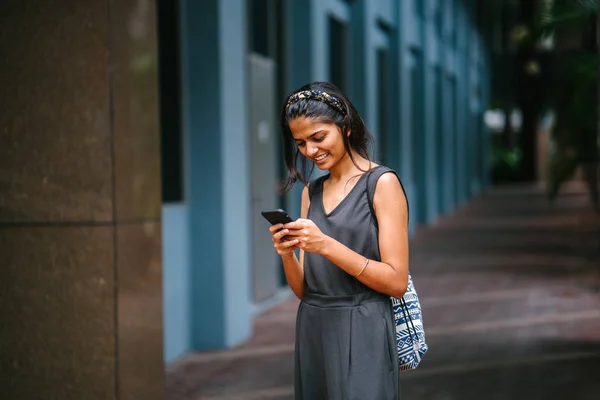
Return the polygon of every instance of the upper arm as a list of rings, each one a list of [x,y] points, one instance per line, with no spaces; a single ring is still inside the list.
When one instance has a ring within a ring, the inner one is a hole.
[[[309,192],[308,193],[309,187],[307,186],[303,189],[302,193],[301,204],[301,218],[305,219],[307,218],[309,205],[310,205]]]
[[[392,173],[384,173],[378,180],[376,187],[373,201],[373,205],[379,228],[379,245],[381,257],[381,261],[389,265],[408,279],[408,262],[409,258],[408,233],[408,205],[405,194],[399,181],[396,175]]]
[[[307,185],[303,190],[302,192],[301,205],[301,211],[300,216],[302,219],[306,219],[308,215],[308,211],[310,203],[309,193],[309,189]],[[301,268],[304,269],[304,250],[299,249],[299,263]]]

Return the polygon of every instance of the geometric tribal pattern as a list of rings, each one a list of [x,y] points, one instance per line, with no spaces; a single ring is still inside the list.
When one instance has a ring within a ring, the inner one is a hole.
[[[410,273],[409,273],[407,290],[402,299],[398,299],[391,297],[393,308],[396,331],[397,350],[399,361],[400,370],[404,371],[416,368],[424,355],[428,349],[425,338],[421,308],[419,301]]]
[[[408,287],[401,300],[390,296],[393,308],[397,345],[397,349],[400,371],[404,371],[416,368],[420,362],[423,356],[428,351],[428,346],[425,341],[425,337],[421,307],[419,301],[412,279],[410,272],[408,273]],[[377,219],[373,207],[373,200],[376,182],[369,179],[373,169],[367,173],[367,195],[368,203],[374,226],[378,229]],[[380,168],[380,177],[382,173],[391,172],[397,175],[394,171],[386,167]],[[403,184],[398,177],[401,186]]]

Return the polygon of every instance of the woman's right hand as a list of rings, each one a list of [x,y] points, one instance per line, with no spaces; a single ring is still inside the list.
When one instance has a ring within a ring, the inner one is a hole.
[[[289,230],[283,229],[283,224],[278,224],[270,227],[269,229],[272,235],[274,246],[278,254],[282,257],[293,255],[296,249],[299,242],[298,239],[284,240],[283,239],[289,232]]]

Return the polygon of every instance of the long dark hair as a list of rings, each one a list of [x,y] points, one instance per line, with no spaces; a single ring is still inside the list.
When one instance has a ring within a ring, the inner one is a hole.
[[[344,93],[333,84],[326,82],[313,82],[302,87],[290,94],[284,103],[281,115],[281,121],[285,162],[287,167],[288,175],[281,190],[285,192],[289,191],[298,180],[307,185],[308,179],[314,168],[314,163],[309,172],[306,158],[300,153],[292,135],[289,124],[293,119],[301,117],[314,119],[323,123],[333,123],[338,126],[341,132],[345,148],[353,163],[359,168],[352,155],[352,149],[362,157],[370,161],[369,148],[374,139],[356,109]],[[304,91],[317,91],[326,93],[339,101],[339,108],[320,100],[308,98],[303,98],[293,102],[286,108],[289,99],[297,93]],[[302,166],[298,169],[298,160]],[[346,135],[348,131],[352,131],[350,135]]]

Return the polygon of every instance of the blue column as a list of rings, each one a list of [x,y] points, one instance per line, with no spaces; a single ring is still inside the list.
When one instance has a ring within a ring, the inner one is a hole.
[[[377,160],[377,142],[379,138],[377,111],[377,77],[376,65],[377,57],[374,38],[376,26],[377,3],[369,0],[359,0],[353,3],[350,11],[351,23],[348,27],[353,46],[350,50],[352,61],[348,67],[352,81],[350,85],[349,96],[373,135],[376,143],[373,150],[373,155]]]
[[[406,173],[402,169],[402,137],[408,134],[401,127],[401,92],[402,88],[400,84],[401,71],[400,46],[401,41],[400,26],[398,10],[399,7],[398,2],[393,2],[390,0],[382,0],[376,16],[377,19],[383,21],[389,26],[394,28],[390,33],[385,33],[388,40],[389,66],[389,71],[388,75],[389,83],[388,92],[386,96],[389,102],[388,112],[389,128],[385,144],[386,147],[385,154],[387,158],[387,165],[397,171],[404,185],[411,175]]]
[[[189,214],[190,310],[192,348],[211,349],[229,347],[249,337],[251,332],[251,314],[249,290],[250,255],[249,248],[249,217],[250,191],[248,185],[248,138],[246,99],[246,0],[206,0],[201,2],[186,0],[181,3],[184,112],[185,143]]]
[[[455,205],[454,197],[455,187],[454,181],[455,169],[455,137],[456,133],[454,119],[455,119],[454,110],[455,106],[453,97],[453,77],[455,73],[455,60],[454,43],[452,39],[454,30],[454,1],[446,1],[441,3],[443,24],[442,31],[442,42],[443,44],[441,54],[442,58],[441,67],[443,71],[443,113],[444,117],[443,122],[443,143],[444,165],[442,179],[445,183],[443,187],[442,213],[453,209]]]
[[[457,138],[458,146],[457,151],[456,192],[457,206],[465,201],[467,197],[467,183],[469,180],[467,176],[467,162],[469,155],[469,145],[467,132],[469,128],[468,122],[469,78],[468,68],[467,35],[467,24],[468,20],[466,16],[464,7],[462,2],[458,2],[455,9],[456,13],[455,19],[457,32],[456,64],[457,68],[457,100],[456,98]]]
[[[482,163],[480,167],[482,170],[482,188],[486,188],[490,183],[490,172],[489,168],[490,154],[490,132],[486,125],[483,122],[482,127],[483,130],[482,135],[483,139],[481,153],[482,151]],[[489,107],[490,99],[490,75],[489,54],[486,52],[483,60],[481,69],[482,79],[482,113],[479,118],[484,119],[484,114]]]
[[[366,73],[365,71],[366,65],[364,61],[365,47],[365,31],[367,28],[367,23],[365,19],[365,0],[357,0],[351,4],[350,13],[351,23],[348,27],[348,36],[352,43],[352,50],[350,54],[351,61],[348,65],[348,74],[349,78],[348,87],[348,95],[358,111],[362,113],[366,108],[366,96],[365,89]]]
[[[328,20],[329,16],[335,16],[343,21],[349,21],[350,17],[348,6],[345,2],[338,0],[307,0],[302,2],[308,3],[310,18],[310,24],[300,27],[302,33],[311,30],[312,34],[306,39],[311,41],[311,58],[302,62],[310,63],[312,80],[329,80],[329,45],[330,41]]]
[[[433,116],[435,128],[435,135],[437,190],[438,188],[436,214],[441,215],[446,211],[447,203],[446,197],[450,183],[447,178],[447,174],[451,172],[448,165],[450,158],[446,149],[447,138],[449,133],[448,120],[448,107],[450,103],[447,102],[448,88],[449,89],[447,76],[448,72],[447,45],[444,32],[444,18],[448,2],[438,1],[433,18],[432,25],[435,33],[433,38],[436,42],[436,51],[437,59],[435,65],[435,87],[433,103],[434,105],[434,111]]]
[[[413,234],[418,223],[418,209],[419,205],[416,199],[417,184],[415,180],[414,162],[413,158],[417,156],[412,150],[414,137],[412,105],[411,100],[411,85],[416,84],[410,80],[414,61],[410,48],[414,34],[416,22],[410,1],[402,1],[397,3],[398,39],[396,45],[399,58],[399,67],[397,73],[397,78],[399,82],[399,103],[398,122],[400,138],[399,142],[400,166],[399,172],[402,178],[407,194],[410,210],[409,233]]]
[[[315,34],[312,29],[312,1],[297,1],[287,0],[285,3],[285,33],[284,58],[285,62],[284,81],[286,95],[287,94],[308,83],[312,80],[312,75],[311,64],[307,61],[313,57],[312,46],[313,41],[312,39]],[[285,207],[290,216],[294,218],[300,217],[302,184],[298,183],[285,197]]]
[[[365,64],[364,71],[365,75],[364,106],[361,110],[361,115],[370,129],[374,137],[376,144],[380,137],[379,131],[377,105],[378,101],[377,94],[377,56],[375,44],[375,30],[378,29],[376,25],[376,2],[370,1],[364,1],[363,15],[365,27],[363,40],[365,45],[362,55],[363,63]],[[374,151],[375,158],[378,158],[378,153]],[[377,146],[373,150],[377,150]]]
[[[424,163],[423,165],[425,177],[426,202],[423,206],[427,207],[424,214],[426,223],[432,222],[438,216],[438,199],[439,187],[437,165],[438,164],[436,146],[437,148],[436,122],[436,97],[438,96],[435,85],[435,71],[438,61],[438,43],[436,39],[435,24],[433,20],[433,15],[436,4],[435,0],[430,0],[426,2],[425,17],[423,28],[424,82],[424,94],[423,98],[424,104],[423,127]]]
[[[477,119],[480,107],[480,100],[477,90],[480,82],[479,69],[479,64],[478,33],[474,24],[472,10],[469,25],[469,39],[468,43],[469,55],[468,65],[470,78],[469,93],[469,103],[468,118],[470,125],[469,133],[470,155],[468,164],[469,178],[470,178],[467,196],[471,197],[477,194],[480,186],[478,177],[479,167],[477,160],[479,155],[481,139],[479,123]]]
[[[329,62],[329,57],[328,46],[330,38],[327,22],[327,1],[321,0],[306,0],[310,8],[310,18],[309,22],[302,31],[312,30],[312,35],[308,38],[311,42],[311,57],[303,62],[311,64],[311,79],[320,81],[324,80],[328,80]]]
[[[424,40],[424,3],[415,1],[402,2],[401,12],[400,12],[402,32],[404,36],[401,52],[403,60],[402,64],[405,71],[401,79],[404,99],[403,110],[405,118],[402,124],[406,127],[409,138],[405,137],[406,146],[403,150],[404,154],[409,154],[411,177],[411,187],[409,193],[409,201],[411,201],[411,218],[412,224],[411,228],[418,224],[427,222],[427,208],[429,194],[427,180],[427,172],[431,167],[428,162],[427,155],[426,137],[424,127],[426,104],[426,90],[424,76],[427,68]]]

